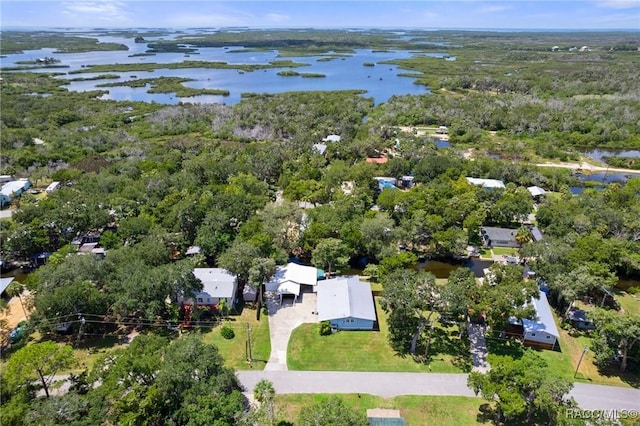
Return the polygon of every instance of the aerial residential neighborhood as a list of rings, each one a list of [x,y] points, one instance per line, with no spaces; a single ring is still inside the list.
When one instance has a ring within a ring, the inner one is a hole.
[[[175,28],[82,28],[2,31],[0,167],[0,424],[5,425],[355,425],[543,425],[638,424],[640,408],[640,108],[637,101],[637,31],[514,32],[423,29],[288,29],[206,24]],[[89,10],[59,3],[68,16]],[[130,2],[117,2],[112,8],[139,7]],[[11,3],[2,19],[16,13]],[[330,6],[342,10],[352,2]]]

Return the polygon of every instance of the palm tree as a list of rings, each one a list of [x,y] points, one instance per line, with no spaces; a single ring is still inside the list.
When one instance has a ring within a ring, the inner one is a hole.
[[[517,231],[515,235],[515,240],[519,245],[521,249],[522,245],[532,240],[532,235],[530,229],[527,227],[521,226]]]
[[[11,297],[18,297],[26,319],[28,318],[28,314],[26,309],[25,304],[22,298],[22,293],[26,290],[23,284],[14,280],[6,289],[6,293]]]

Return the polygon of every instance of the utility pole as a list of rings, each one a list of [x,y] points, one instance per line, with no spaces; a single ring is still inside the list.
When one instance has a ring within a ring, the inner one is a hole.
[[[80,325],[76,342],[76,344],[75,346],[77,347],[79,343],[83,333],[83,328],[85,324],[85,320],[84,316],[81,315],[83,314],[78,314],[79,319],[80,321]]]
[[[585,354],[589,351],[587,347],[585,347],[582,353],[578,363],[573,377],[575,378],[578,372],[580,365]]]
[[[252,358],[251,339],[251,329],[249,323],[247,323],[247,362],[248,360],[250,367],[252,363]]]

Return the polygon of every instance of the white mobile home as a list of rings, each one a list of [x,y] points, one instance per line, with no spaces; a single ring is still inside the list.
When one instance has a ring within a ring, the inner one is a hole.
[[[51,193],[58,189],[60,187],[60,183],[61,182],[55,181],[48,185],[48,186],[45,190],[46,193]]]

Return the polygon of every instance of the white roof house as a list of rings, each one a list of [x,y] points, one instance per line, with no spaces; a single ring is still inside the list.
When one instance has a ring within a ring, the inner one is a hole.
[[[491,189],[500,188],[504,189],[505,187],[503,181],[494,179],[486,179],[478,178],[466,177],[467,182],[473,185],[480,186],[484,188]]]
[[[195,294],[195,303],[198,305],[217,305],[223,298],[231,305],[235,304],[237,288],[237,280],[235,276],[226,270],[221,268],[194,268],[193,272],[196,278],[200,280],[203,285],[203,289]],[[187,299],[178,301],[184,304],[194,304],[192,297]]]
[[[11,181],[2,185],[0,192],[1,193],[6,196],[11,197],[15,194],[20,194],[31,186],[31,182],[27,179],[21,179],[17,180]]]
[[[337,143],[341,141],[341,136],[333,134],[331,135],[329,135],[323,139],[321,140],[324,142],[328,142]]]
[[[50,193],[58,189],[60,185],[60,182],[56,181],[55,181],[48,185],[48,186],[45,190],[46,193]]]
[[[314,292],[316,289],[318,274],[318,269],[314,267],[301,265],[291,262],[285,265],[278,266],[274,275],[266,285],[266,291],[275,292],[281,296],[284,294],[299,296],[301,285],[307,285],[312,287]]]
[[[536,312],[537,318],[533,320],[523,319],[522,323],[525,343],[534,346],[538,346],[550,349],[554,347],[559,336],[558,330],[556,326],[552,312],[545,293],[539,290],[538,298],[532,298],[532,303]]]
[[[528,187],[527,189],[530,193],[532,197],[534,197],[546,195],[547,192],[542,188],[537,186],[530,186],[532,187]]]
[[[346,329],[371,329],[376,319],[375,308],[370,284],[362,281],[356,276],[350,277],[337,277],[319,282],[317,292],[317,309],[319,321],[330,321],[334,327]]]
[[[313,150],[318,153],[322,155],[324,155],[327,149],[327,145],[325,144],[319,143],[315,143],[317,144],[313,144]]]

